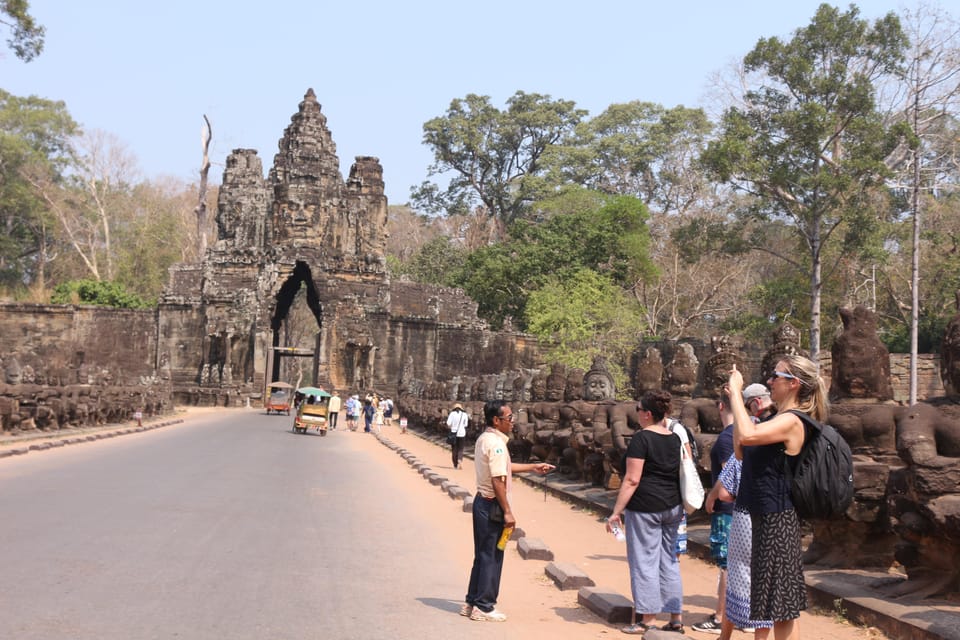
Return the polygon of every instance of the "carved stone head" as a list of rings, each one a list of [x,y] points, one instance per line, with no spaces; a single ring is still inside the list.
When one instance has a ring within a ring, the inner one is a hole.
[[[584,375],[583,398],[589,401],[596,401],[610,399],[614,399],[616,392],[615,384],[612,376],[608,371],[605,358],[601,356],[595,356],[591,369]]]
[[[876,313],[860,305],[853,309],[841,308],[840,313],[844,329],[834,342],[832,349],[832,365],[830,395],[830,399],[859,398],[870,398],[887,401],[893,397],[890,375],[889,352],[877,335],[877,322]]]

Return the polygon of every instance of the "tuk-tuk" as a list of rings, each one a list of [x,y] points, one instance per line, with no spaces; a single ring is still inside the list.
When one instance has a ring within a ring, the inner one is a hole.
[[[297,390],[298,393],[303,395],[304,399],[298,407],[293,426],[293,432],[305,433],[310,428],[315,428],[319,431],[321,436],[326,436],[328,427],[327,420],[328,400],[331,394],[315,387],[304,387]]]
[[[273,382],[268,385],[268,397],[265,406],[268,416],[273,410],[278,414],[283,413],[289,416],[291,408],[291,400],[293,386],[284,382]]]

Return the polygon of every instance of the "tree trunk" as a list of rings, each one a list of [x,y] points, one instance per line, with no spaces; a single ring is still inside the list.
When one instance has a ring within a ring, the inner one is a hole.
[[[921,157],[919,143],[913,152],[913,173],[912,206],[913,224],[911,282],[911,322],[910,345],[909,390],[909,407],[917,403],[918,332],[919,300],[919,264],[920,242],[920,199]],[[913,112],[914,121],[913,125],[915,134],[917,132],[919,115],[919,92],[916,91]]]
[[[206,198],[208,175],[210,164],[208,156],[209,145],[212,138],[212,128],[206,115],[204,113],[203,117],[205,124],[201,136],[203,155],[202,166],[200,172],[200,181],[197,206],[195,210],[197,221],[198,246],[199,252],[198,258],[202,259],[205,254],[207,246],[206,230],[207,216]]]
[[[822,268],[821,251],[820,216],[814,216],[811,242],[812,267],[811,274],[811,309],[810,358],[816,365],[819,372],[819,361],[821,317]]]

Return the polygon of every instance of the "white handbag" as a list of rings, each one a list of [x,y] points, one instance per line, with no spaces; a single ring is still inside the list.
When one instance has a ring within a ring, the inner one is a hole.
[[[703,505],[705,494],[703,485],[698,473],[694,462],[687,453],[686,447],[681,443],[680,486],[680,490],[684,508],[687,513],[691,514],[697,510]]]

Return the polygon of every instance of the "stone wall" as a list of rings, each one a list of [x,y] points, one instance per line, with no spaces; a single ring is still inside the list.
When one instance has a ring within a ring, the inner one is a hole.
[[[155,375],[157,370],[156,350],[157,318],[155,310],[118,310],[87,306],[22,304],[0,303],[0,358],[4,358],[4,371],[15,361],[21,369],[21,382],[59,386],[73,384],[102,384],[135,385]]]
[[[7,431],[52,430],[73,426],[89,426],[128,419],[137,408],[149,415],[172,409],[167,369],[157,360],[157,314],[155,310],[119,310],[86,306],[0,303],[0,370],[4,374],[0,384],[0,429]]]

